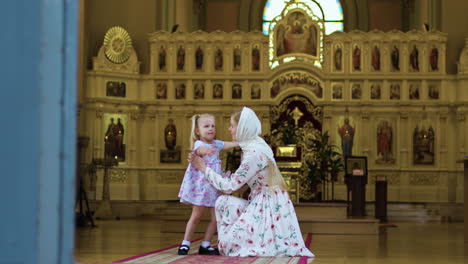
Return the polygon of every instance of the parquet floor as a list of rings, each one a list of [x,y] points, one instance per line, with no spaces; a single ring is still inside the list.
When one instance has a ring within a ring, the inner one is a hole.
[[[435,263],[452,264],[468,264],[468,245],[463,242],[463,223],[445,223],[431,222],[425,223],[403,222],[395,222],[396,227],[381,227],[381,235],[314,235],[312,239],[311,250],[318,256],[314,259],[313,264],[391,264]],[[183,233],[160,233],[160,220],[149,218],[139,218],[137,219],[97,221],[98,228],[77,228],[76,235],[75,257],[78,262],[85,263],[106,263],[145,253],[176,244],[180,243]]]

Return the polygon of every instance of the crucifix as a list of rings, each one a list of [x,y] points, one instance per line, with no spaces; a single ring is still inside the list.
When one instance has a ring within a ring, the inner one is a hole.
[[[295,126],[298,126],[298,122],[300,118],[304,115],[299,109],[296,105],[296,107],[294,109],[289,115],[291,115],[294,120],[295,124]]]

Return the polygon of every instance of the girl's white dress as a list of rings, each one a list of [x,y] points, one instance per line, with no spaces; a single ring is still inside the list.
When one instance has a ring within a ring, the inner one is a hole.
[[[247,183],[252,190],[248,201],[240,198],[228,195],[223,195],[218,198],[215,205],[219,241],[218,246],[221,254],[229,256],[275,256],[279,257],[290,256],[314,256],[305,245],[294,208],[287,192],[277,187],[268,188],[268,164],[270,164],[265,156],[256,150],[244,150],[241,164],[238,170],[229,177],[224,177],[212,169],[207,168],[205,174],[209,182],[219,190],[226,193],[231,193]]]
[[[216,200],[221,193],[209,183],[204,176],[204,174],[189,164],[184,176],[178,196],[181,203],[191,204],[199,206],[210,207],[214,207]],[[194,142],[194,150],[200,147],[211,148],[215,148],[217,151],[212,155],[204,157],[206,165],[212,169],[217,173],[221,174],[221,161],[219,158],[219,151],[223,149],[224,145],[224,141],[215,140],[210,144],[198,140]]]

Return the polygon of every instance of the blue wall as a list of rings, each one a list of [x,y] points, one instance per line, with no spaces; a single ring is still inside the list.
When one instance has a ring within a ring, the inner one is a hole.
[[[2,2],[0,21],[4,31],[0,34],[2,55],[0,60],[1,84],[0,123],[2,127],[0,131],[0,171],[1,175],[0,208],[0,263],[35,263],[60,264],[73,263],[73,239],[74,173],[76,126],[76,86],[78,1],[68,0],[12,0]]]

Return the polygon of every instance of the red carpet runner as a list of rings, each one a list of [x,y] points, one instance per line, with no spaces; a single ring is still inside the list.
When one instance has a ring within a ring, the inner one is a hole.
[[[306,264],[313,259],[306,257],[285,257],[281,258],[273,257],[236,257],[214,256],[198,255],[198,249],[201,242],[201,238],[192,242],[189,255],[185,256],[181,256],[177,255],[178,245],[173,246],[159,250],[136,256],[113,262],[113,263],[144,264],[198,264],[202,263],[225,264]],[[310,232],[305,239],[305,243],[306,247],[310,248],[312,237]],[[212,239],[216,241],[216,238]]]

